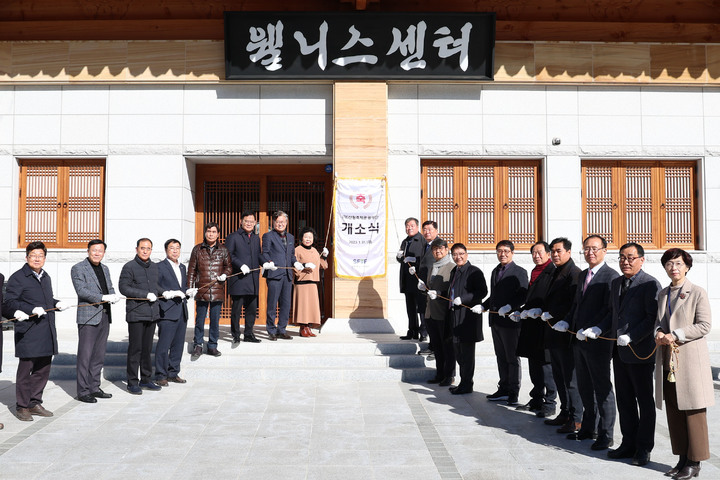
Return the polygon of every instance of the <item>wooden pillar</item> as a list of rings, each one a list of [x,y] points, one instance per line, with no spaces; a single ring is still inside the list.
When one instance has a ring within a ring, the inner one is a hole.
[[[334,172],[339,177],[354,177],[361,178],[387,176],[387,84],[383,82],[335,82],[334,87],[333,143],[334,149]],[[361,280],[350,280],[334,277],[334,316],[338,318],[386,318],[388,294],[387,277]]]

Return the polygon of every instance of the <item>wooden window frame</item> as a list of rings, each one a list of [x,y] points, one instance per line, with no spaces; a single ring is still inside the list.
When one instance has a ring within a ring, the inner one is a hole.
[[[105,233],[105,188],[106,184],[104,159],[20,159],[19,164],[19,171],[18,234],[18,248],[25,248],[29,242],[26,238],[27,230],[27,196],[28,184],[27,167],[33,166],[53,166],[58,167],[57,180],[57,192],[56,242],[41,240],[49,248],[70,249],[87,247],[87,241],[70,241],[69,236],[70,225],[69,220],[70,209],[68,207],[70,191],[70,167],[100,167],[99,204],[99,221],[97,238],[103,240]]]
[[[428,198],[426,194],[428,186],[428,167],[439,166],[453,168],[453,197],[454,201],[453,228],[453,238],[454,242],[464,243],[468,249],[477,250],[494,250],[497,242],[510,237],[509,211],[509,180],[508,170],[512,167],[535,167],[535,175],[533,186],[536,193],[534,199],[534,218],[532,222],[534,230],[534,237],[532,242],[513,241],[517,248],[528,248],[537,241],[543,238],[543,205],[542,161],[538,159],[497,159],[445,160],[427,159],[421,161],[422,203],[422,218],[427,219],[434,215],[428,214]],[[494,194],[492,199],[494,216],[492,221],[493,227],[493,240],[489,242],[470,242],[468,205],[469,197],[468,167],[485,166],[493,167],[493,188]],[[440,229],[442,237],[443,226],[439,224]]]
[[[582,214],[583,238],[595,233],[603,234],[589,231],[588,192],[587,171],[588,167],[603,167],[611,169],[612,227],[612,239],[608,238],[608,249],[618,249],[624,244],[635,240],[630,238],[627,232],[627,212],[628,206],[625,181],[627,169],[634,167],[650,167],[651,220],[652,242],[637,241],[647,250],[663,250],[675,247],[693,250],[698,250],[700,243],[698,224],[698,195],[699,191],[698,180],[698,160],[614,160],[588,159],[581,162],[582,194]],[[691,191],[689,208],[691,212],[690,225],[692,242],[678,243],[668,242],[665,209],[668,199],[665,189],[666,169],[670,167],[690,167],[690,185]]]

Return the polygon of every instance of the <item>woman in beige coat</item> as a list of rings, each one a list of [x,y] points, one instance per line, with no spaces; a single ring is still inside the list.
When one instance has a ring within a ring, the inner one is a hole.
[[[709,354],[705,336],[711,331],[711,313],[707,294],[704,289],[691,283],[685,276],[692,266],[692,257],[682,249],[674,248],[663,253],[661,261],[671,281],[671,285],[661,290],[658,299],[658,316],[655,339],[659,349],[656,359],[656,405],[661,410],[664,397],[673,454],[680,457],[677,465],[665,474],[676,479],[685,480],[698,476],[700,471],[700,461],[710,458],[706,408],[714,404],[714,394]],[[674,381],[669,380],[672,359],[674,366]],[[677,357],[672,356],[672,344],[677,345]]]
[[[314,229],[305,226],[300,233],[301,244],[295,248],[295,255],[298,262],[302,263],[305,268],[301,271],[295,270],[295,288],[293,298],[293,322],[301,326],[300,337],[315,337],[311,330],[309,325],[321,326],[321,318],[319,296],[320,270],[328,267],[326,259],[328,252],[324,247],[321,255],[313,246],[316,236]]]

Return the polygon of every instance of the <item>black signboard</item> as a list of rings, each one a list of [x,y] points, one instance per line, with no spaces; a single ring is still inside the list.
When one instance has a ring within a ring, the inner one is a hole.
[[[495,13],[379,13],[357,12],[344,13],[332,12],[225,12],[225,48],[226,80],[264,79],[453,79],[492,80],[495,33]]]

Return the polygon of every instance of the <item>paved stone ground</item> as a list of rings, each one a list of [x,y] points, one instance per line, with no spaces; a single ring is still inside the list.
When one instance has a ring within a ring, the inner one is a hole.
[[[122,382],[102,386],[115,397],[88,405],[74,400],[75,381],[49,381],[44,405],[56,413],[53,418],[37,418],[32,422],[20,422],[10,412],[14,405],[14,366],[7,365],[0,377],[0,421],[6,425],[0,433],[0,478],[4,480],[149,478],[158,479],[212,478],[225,479],[389,479],[393,480],[486,479],[658,479],[677,459],[671,455],[664,412],[659,412],[653,461],[647,468],[632,467],[628,461],[608,461],[605,452],[591,452],[590,441],[579,442],[567,440],[534,416],[484,399],[494,390],[496,378],[476,378],[475,393],[455,397],[442,387],[391,381],[371,382],[250,382],[196,378],[187,370],[188,383],[137,396],[128,395]],[[720,478],[720,407],[709,409],[712,459],[703,463],[701,478]],[[524,380],[521,401],[528,399],[529,382]],[[621,440],[616,426],[616,444]],[[214,361],[209,356],[200,361]],[[720,391],[715,393],[720,405]]]

